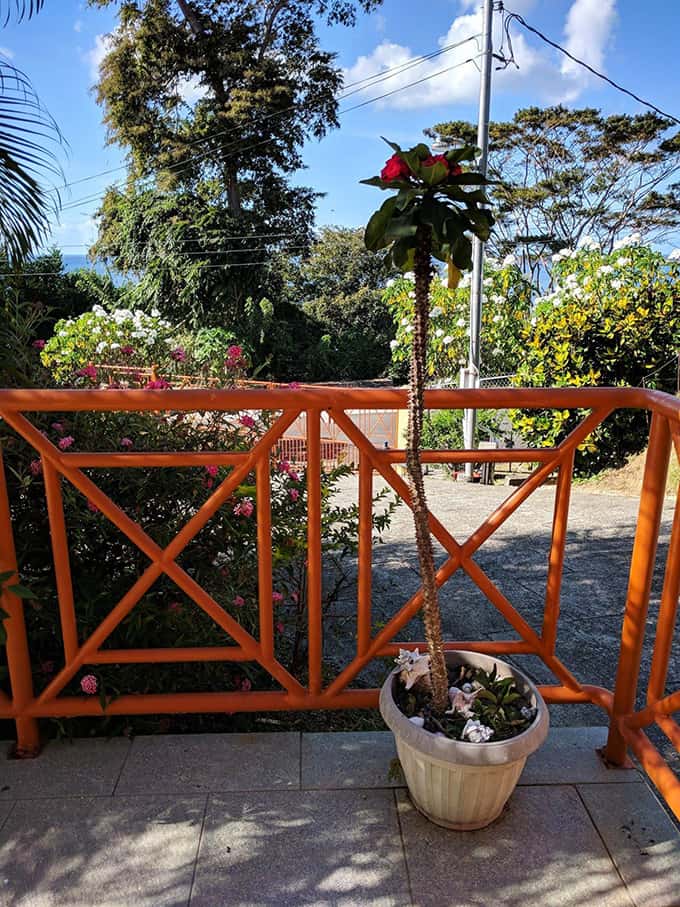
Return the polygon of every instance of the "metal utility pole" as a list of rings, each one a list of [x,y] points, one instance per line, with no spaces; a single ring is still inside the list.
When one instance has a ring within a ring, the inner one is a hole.
[[[478,162],[478,169],[485,177],[487,173],[492,62],[493,57],[492,30],[494,0],[484,0],[483,13],[482,50],[477,142],[481,152]],[[461,387],[479,387],[480,340],[483,293],[483,273],[484,243],[474,236],[473,241],[473,266],[471,280],[470,309],[470,335],[468,365],[466,369],[461,370]],[[476,417],[476,411],[468,408],[464,413],[463,427],[464,443],[466,448],[473,448]],[[467,481],[471,481],[473,476],[473,464],[467,462],[465,472]]]

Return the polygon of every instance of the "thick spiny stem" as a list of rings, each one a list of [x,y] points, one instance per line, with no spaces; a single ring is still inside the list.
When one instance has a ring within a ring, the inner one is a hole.
[[[444,654],[432,542],[429,528],[428,511],[420,458],[420,446],[422,434],[429,311],[429,291],[431,279],[431,227],[422,225],[417,228],[414,269],[415,275],[415,309],[413,345],[411,357],[406,462],[412,499],[416,540],[423,591],[423,616],[429,653],[434,708],[443,711],[448,707],[448,678]]]

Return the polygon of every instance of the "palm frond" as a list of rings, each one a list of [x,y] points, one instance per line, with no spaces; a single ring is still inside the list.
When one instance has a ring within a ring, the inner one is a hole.
[[[7,25],[11,19],[13,11],[17,21],[21,21],[25,18],[30,18],[41,10],[44,4],[44,0],[12,0],[0,0],[0,17],[3,27]]]
[[[52,145],[64,145],[63,138],[56,123],[42,105],[26,75],[7,61],[0,58],[0,246],[13,261],[21,261],[38,247],[48,231],[50,216],[57,213],[60,201],[58,192],[47,190],[44,185],[45,178],[62,176]]]

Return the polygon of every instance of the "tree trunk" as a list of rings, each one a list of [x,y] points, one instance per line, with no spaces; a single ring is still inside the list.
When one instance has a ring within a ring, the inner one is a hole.
[[[415,274],[415,310],[413,344],[410,368],[406,462],[413,505],[413,514],[420,572],[423,589],[423,617],[429,654],[434,709],[444,711],[448,706],[448,677],[444,654],[431,534],[429,529],[428,510],[420,458],[420,449],[424,412],[424,395],[429,314],[429,291],[431,279],[431,227],[422,225],[417,228],[414,270]]]

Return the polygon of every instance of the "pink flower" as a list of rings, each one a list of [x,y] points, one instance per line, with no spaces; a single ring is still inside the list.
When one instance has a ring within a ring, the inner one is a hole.
[[[290,470],[288,474],[290,478],[293,482],[298,482],[300,481],[300,477],[298,473],[294,470]]]
[[[272,594],[272,601],[274,604],[278,604],[282,602],[283,602],[284,598],[283,594],[275,590]]]
[[[98,374],[97,370],[94,365],[89,365],[85,367],[80,369],[76,372],[76,376],[89,378],[93,382],[97,380]]]
[[[97,678],[92,674],[88,674],[83,677],[80,682],[81,691],[89,695],[97,694],[98,686]]]
[[[248,499],[244,499],[235,506],[233,511],[235,515],[240,516],[250,517],[252,515],[254,508],[252,501]]]
[[[240,687],[241,691],[247,692],[252,689],[252,684],[249,678],[245,677],[240,681]]]
[[[97,505],[93,502],[89,500],[87,502],[87,506],[90,511],[94,513],[98,513],[99,509]]]
[[[209,465],[205,467],[205,471],[209,476],[213,478],[217,476],[218,472],[218,466],[214,465]]]
[[[249,415],[246,414],[240,417],[239,421],[241,425],[248,428],[252,428],[255,424],[255,420]]]
[[[43,339],[37,339],[32,342],[32,347],[38,351],[42,351],[46,345],[46,341]]]
[[[187,356],[185,349],[180,346],[170,351],[170,356],[174,361],[179,362],[186,362]]]
[[[64,431],[64,427],[63,423],[59,422],[55,422],[51,424],[51,428],[55,431],[61,435]]]
[[[168,612],[182,612],[182,607],[181,603],[177,601],[172,601],[168,606]]]
[[[241,346],[233,345],[228,348],[227,353],[228,357],[232,359],[240,359],[243,354],[243,350]]]
[[[298,489],[290,489],[289,494],[290,497],[293,502],[295,502],[298,500],[300,493]]]
[[[288,387],[290,389],[299,389],[301,386],[299,382],[289,382]]]
[[[163,378],[152,380],[145,385],[145,389],[167,389],[171,388],[171,384]]]
[[[70,435],[61,438],[58,442],[58,446],[62,451],[66,450],[71,447],[74,443],[74,438]]]
[[[277,469],[279,472],[289,474],[291,467],[289,462],[285,460],[281,460],[277,465]]]
[[[245,600],[242,596],[238,595],[236,595],[233,600],[233,605],[237,607],[243,607],[245,604]]]
[[[275,625],[275,628],[278,633],[281,634],[284,632],[284,625],[282,621],[278,621]]]
[[[203,486],[208,490],[212,488],[214,483],[213,479],[209,477],[204,477],[203,482]]]
[[[296,590],[291,593],[291,598],[296,604],[299,600],[299,594]]]
[[[134,347],[130,345],[126,345],[121,347],[121,354],[128,356],[132,355],[135,351]]]
[[[123,437],[120,442],[120,446],[124,448],[131,448],[133,445],[133,440],[128,437]]]
[[[41,460],[36,459],[31,462],[29,466],[30,471],[33,476],[38,476],[42,474],[42,464]]]

